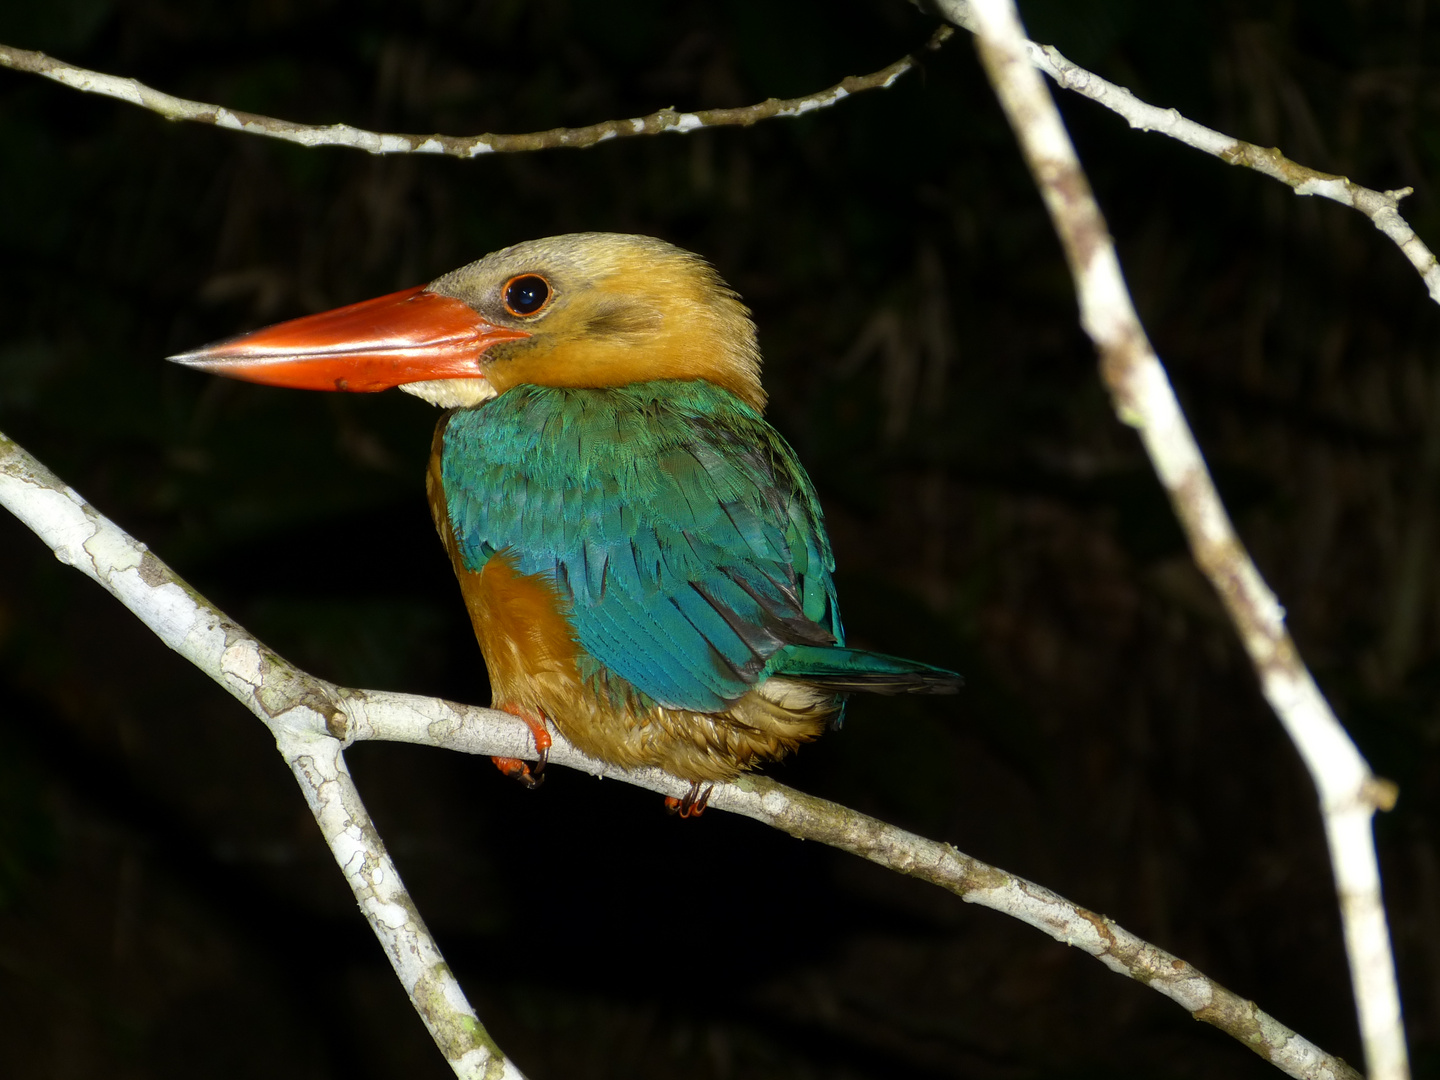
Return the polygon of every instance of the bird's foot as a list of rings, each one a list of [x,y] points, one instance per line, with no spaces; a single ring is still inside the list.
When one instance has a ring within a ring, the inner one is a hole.
[[[518,758],[492,757],[492,761],[502,773],[521,782],[530,790],[537,788],[544,780],[543,772],[548,761],[548,753],[553,741],[546,724],[544,713],[534,714],[527,711],[506,710],[523,720],[530,729],[536,747],[537,759],[533,766]]]
[[[548,752],[554,741],[547,727],[545,714],[541,713],[537,715],[527,714],[520,715],[531,731],[537,752],[537,759],[532,771],[533,775],[538,779],[543,772],[548,762]]]
[[[665,797],[666,810],[683,818],[698,817],[704,812],[714,788],[713,784],[705,784],[702,793],[700,781],[692,782],[690,789],[683,798]]]
[[[538,763],[536,769],[532,770],[529,764],[521,759],[497,756],[492,756],[492,762],[505,775],[520,782],[530,790],[537,788],[543,782],[544,777],[540,772],[540,767]]]

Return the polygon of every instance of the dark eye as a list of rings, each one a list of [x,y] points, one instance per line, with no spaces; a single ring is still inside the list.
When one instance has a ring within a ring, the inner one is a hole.
[[[551,295],[550,286],[544,278],[535,274],[524,274],[511,279],[504,287],[503,296],[505,307],[510,314],[518,316],[527,316],[535,314],[545,306]]]

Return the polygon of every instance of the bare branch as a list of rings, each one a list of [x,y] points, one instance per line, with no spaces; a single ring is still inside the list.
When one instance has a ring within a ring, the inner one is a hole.
[[[750,125],[773,118],[801,116],[833,105],[858,92],[887,88],[916,64],[918,52],[937,50],[954,32],[949,26],[941,26],[922,49],[868,75],[848,77],[826,89],[794,99],[771,99],[746,107],[680,112],[668,107],[646,116],[525,134],[485,134],[469,136],[387,134],[368,131],[344,124],[306,125],[171,96],[132,79],[113,76],[68,65],[44,54],[0,45],[0,66],[41,75],[78,90],[110,96],[150,110],[168,119],[192,121],[311,146],[347,146],[374,154],[425,153],[471,158],[485,154],[521,152],[563,147],[582,148],[613,139],[670,132],[685,133],[709,127]]]
[[[838,804],[793,790],[763,776],[753,775],[715,788],[707,806],[747,816],[801,839],[825,843],[900,873],[937,885],[971,903],[1009,915],[1095,957],[1113,971],[1143,983],[1181,1005],[1195,1017],[1233,1036],[1290,1076],[1312,1080],[1360,1080],[1357,1072],[1182,960],[1142,940],[1103,915],[1084,908],[1039,885],[964,854],[949,844],[926,839]],[[534,753],[524,724],[508,714],[406,695],[356,691],[345,705],[353,723],[351,737],[415,743],[476,754],[510,756]],[[657,769],[625,770],[584,757],[556,733],[548,761],[669,795],[683,795],[689,785]]]
[[[1086,96],[1119,114],[1138,130],[1159,132],[1232,165],[1243,166],[1290,186],[1298,195],[1319,195],[1366,214],[1378,230],[1391,239],[1419,272],[1433,300],[1440,304],[1440,263],[1399,213],[1399,201],[1414,192],[1410,187],[1382,192],[1362,186],[1343,176],[1325,173],[1291,161],[1277,148],[1266,148],[1228,136],[1188,119],[1174,109],[1162,109],[1138,99],[1129,90],[1109,82],[1069,61],[1055,47],[1025,42],[1032,63],[1061,86]]]
[[[524,757],[534,753],[525,722],[504,712],[400,694],[339,688],[294,669],[197,594],[154,555],[97,512],[15,444],[0,435],[0,501],[55,550],[58,557],[102,584],[174,649],[227,689],[272,729],[365,913],[433,1036],[459,1076],[480,1076],[489,1062],[505,1077],[521,1076],[488,1037],[430,939],[351,783],[341,751],[359,740],[401,741],[490,756]],[[1137,979],[1238,1040],[1293,1077],[1309,1080],[1360,1080],[1355,1071],[1180,959],[1131,934],[1110,920],[1033,883],[963,854],[950,845],[923,838],[834,803],[795,791],[762,776],[747,776],[713,790],[708,807],[742,814],[801,838],[821,842],[947,889],[966,901],[1007,914],[1095,957],[1113,971]],[[555,731],[549,761],[677,797],[690,786],[658,769],[622,770],[580,754]]]
[[[93,579],[123,603],[168,645],[222,685],[270,728],[359,904],[418,1013],[457,1076],[471,1080],[523,1080],[523,1074],[498,1048],[472,1009],[409,896],[365,808],[344,761],[341,742],[327,730],[339,713],[337,688],[293,668],[204,599],[140,544],[113,524],[23,450],[0,433],[0,502],[53,548],[57,557]]]
[[[1365,214],[1379,231],[1393,241],[1420,275],[1433,301],[1440,305],[1440,262],[1399,213],[1400,201],[1414,192],[1410,187],[1384,191],[1367,188],[1343,176],[1325,173],[1289,160],[1278,148],[1265,148],[1216,131],[1186,118],[1173,108],[1165,109],[1144,102],[1129,90],[1075,64],[1052,46],[1024,40],[1028,61],[1062,87],[1085,96],[1123,117],[1135,129],[1163,134],[1232,165],[1246,167],[1287,185],[1298,195],[1317,195],[1337,202]],[[933,8],[955,25],[977,33],[975,7],[971,0],[933,0]]]
[[[1060,236],[1078,293],[1082,324],[1100,352],[1101,371],[1121,420],[1137,428],[1188,537],[1196,560],[1220,595],[1260,677],[1263,691],[1303,758],[1319,792],[1335,875],[1363,1042],[1372,1080],[1403,1080],[1408,1074],[1403,1026],[1371,826],[1373,810],[1394,805],[1395,786],[1374,776],[1315,684],[1284,625],[1284,613],[1234,531],[1164,371],[1134,311],[1106,225],[1053,101],[1035,72],[1012,0],[974,0],[966,6],[979,24],[980,54]]]

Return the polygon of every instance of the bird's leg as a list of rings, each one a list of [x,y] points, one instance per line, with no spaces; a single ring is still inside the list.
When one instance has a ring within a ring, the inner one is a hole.
[[[519,781],[532,790],[543,782],[543,772],[548,760],[548,753],[553,741],[546,724],[546,718],[543,713],[536,714],[516,709],[505,709],[523,720],[532,733],[537,753],[537,759],[533,768],[521,759],[495,756],[491,760],[503,774]]]
[[[701,792],[701,782],[695,781],[682,799],[666,796],[665,803],[667,811],[673,814],[678,814],[682,818],[698,817],[704,812],[714,788],[713,784],[706,784]]]

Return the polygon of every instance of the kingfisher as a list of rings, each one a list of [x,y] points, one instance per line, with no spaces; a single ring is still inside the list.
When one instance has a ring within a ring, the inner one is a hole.
[[[954,693],[962,680],[952,671],[846,645],[833,579],[834,562],[815,489],[793,450],[766,419],[755,326],[739,297],[703,258],[653,237],[587,232],[519,243],[414,288],[251,332],[169,358],[211,373],[270,385],[357,393],[397,387],[442,408],[425,480],[434,521],[454,568],[488,672],[495,707],[522,718],[534,735],[536,763],[496,757],[499,768],[532,786],[541,778],[553,727],[588,756],[626,768],[653,765],[691,784],[687,796],[666,802],[685,817],[702,812],[713,786],[811,741],[840,719],[849,693]]]

